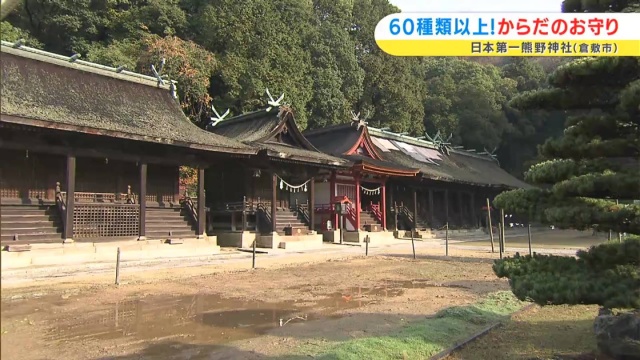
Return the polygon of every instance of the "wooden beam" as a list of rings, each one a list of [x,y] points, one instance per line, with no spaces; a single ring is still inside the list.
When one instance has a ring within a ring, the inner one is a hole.
[[[66,174],[66,207],[64,233],[64,242],[73,242],[74,215],[75,201],[75,192],[76,170],[76,157],[72,155],[67,155]]]
[[[147,163],[139,163],[139,193],[138,197],[139,209],[139,240],[144,240],[146,235],[146,206],[147,184]]]
[[[200,237],[205,235],[206,222],[205,197],[205,169],[199,166],[197,176],[198,195],[197,212],[197,236]]]

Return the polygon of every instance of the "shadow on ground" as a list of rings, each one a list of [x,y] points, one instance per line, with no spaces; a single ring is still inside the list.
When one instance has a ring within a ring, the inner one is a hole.
[[[457,256],[453,253],[449,256],[441,255],[422,255],[417,252],[415,260],[431,260],[450,261],[457,262],[476,263],[489,264],[493,263],[494,259],[473,257]],[[389,253],[380,256],[389,257],[393,257],[405,259],[413,259],[413,254],[399,254]],[[495,255],[496,260],[499,255],[496,251]],[[488,256],[491,253],[487,253]]]
[[[555,359],[560,360],[610,360],[602,355],[596,355],[597,351],[596,342],[593,330],[593,324],[597,311],[597,307],[589,306],[559,306],[555,307],[535,308],[519,316],[453,354],[450,360],[483,360],[487,359],[504,360],[510,359],[541,360]]]

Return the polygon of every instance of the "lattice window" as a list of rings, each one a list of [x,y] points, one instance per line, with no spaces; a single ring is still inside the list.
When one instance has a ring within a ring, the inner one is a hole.
[[[337,195],[340,196],[347,196],[351,201],[355,201],[356,196],[355,191],[355,185],[347,184],[337,184]]]
[[[74,208],[74,222],[73,229],[74,237],[79,238],[118,237],[138,236],[139,232],[139,205],[135,204],[77,204]]]

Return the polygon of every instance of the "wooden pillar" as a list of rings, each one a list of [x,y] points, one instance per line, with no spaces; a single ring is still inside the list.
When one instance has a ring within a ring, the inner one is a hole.
[[[382,228],[385,232],[387,229],[387,221],[386,216],[387,212],[386,201],[386,181],[381,184],[381,208],[382,224]]]
[[[146,205],[147,183],[147,163],[140,163],[139,168],[139,193],[138,197],[139,209],[139,240],[144,240],[146,235]]]
[[[309,210],[310,230],[313,231],[315,230],[315,179],[313,176],[310,180],[309,193]]]
[[[394,225],[394,230],[397,231],[397,225],[395,222],[396,217],[396,213],[397,209],[395,207],[394,194],[393,190],[394,186],[393,185],[389,187],[389,203],[390,207],[393,207]]]
[[[478,228],[478,222],[475,205],[475,192],[470,192],[469,194],[470,198],[470,202],[471,214],[473,226],[474,228]]]
[[[337,197],[336,180],[336,172],[334,169],[331,173],[330,182],[329,198],[331,209],[333,209],[333,203],[336,197]],[[333,229],[335,230],[339,228],[340,228],[339,220],[339,215],[332,210],[333,214],[332,221]]]
[[[464,218],[463,195],[462,191],[457,191],[457,198],[459,213],[460,224],[458,225],[463,226],[464,224]]]
[[[435,213],[434,205],[434,201],[433,190],[429,188],[428,192],[429,210],[430,224],[431,228],[435,228],[435,217],[434,213]]]
[[[197,215],[198,222],[197,227],[197,236],[200,237],[205,235],[206,220],[205,199],[205,190],[204,183],[205,185],[204,171],[204,167],[198,167],[198,176],[197,174],[198,187]]]
[[[444,191],[445,203],[445,222],[448,223],[449,221],[449,196],[448,189],[445,189]]]
[[[66,176],[66,208],[64,234],[64,242],[73,242],[74,213],[75,203],[76,158],[74,155],[67,155]]]
[[[360,224],[361,204],[360,183],[360,176],[356,174],[355,179],[355,192],[356,200],[355,198],[356,206],[356,231],[360,231]]]
[[[417,228],[417,224],[418,210],[417,211],[418,205],[417,195],[417,191],[414,187],[413,192],[413,227],[412,231],[413,231]]]
[[[272,228],[272,232],[275,233],[277,232],[276,223],[276,212],[277,190],[277,176],[274,172],[272,175],[272,186],[271,207],[271,216]]]

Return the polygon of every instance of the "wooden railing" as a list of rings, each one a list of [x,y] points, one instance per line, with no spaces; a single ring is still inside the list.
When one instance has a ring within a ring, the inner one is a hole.
[[[381,223],[383,222],[381,209],[380,208],[380,204],[379,202],[374,204],[373,202],[370,202],[369,209],[372,213],[377,221]]]
[[[295,205],[295,212],[302,217],[307,224],[311,224],[310,223],[309,202],[308,201],[304,203],[300,204],[298,202],[296,198]]]
[[[56,182],[55,193],[55,201],[61,220],[63,231],[63,233],[66,228],[66,202],[61,190],[61,186],[60,182]]]
[[[199,217],[198,210],[198,199],[191,198],[187,192],[186,192],[181,200],[181,204],[183,208],[189,215],[195,223],[198,223],[198,215]]]
[[[117,203],[132,204],[137,203],[137,196],[131,193],[131,188],[129,185],[127,193],[111,193],[89,192],[74,192],[74,196],[75,202],[82,203]],[[59,194],[66,203],[67,191],[59,191]]]

